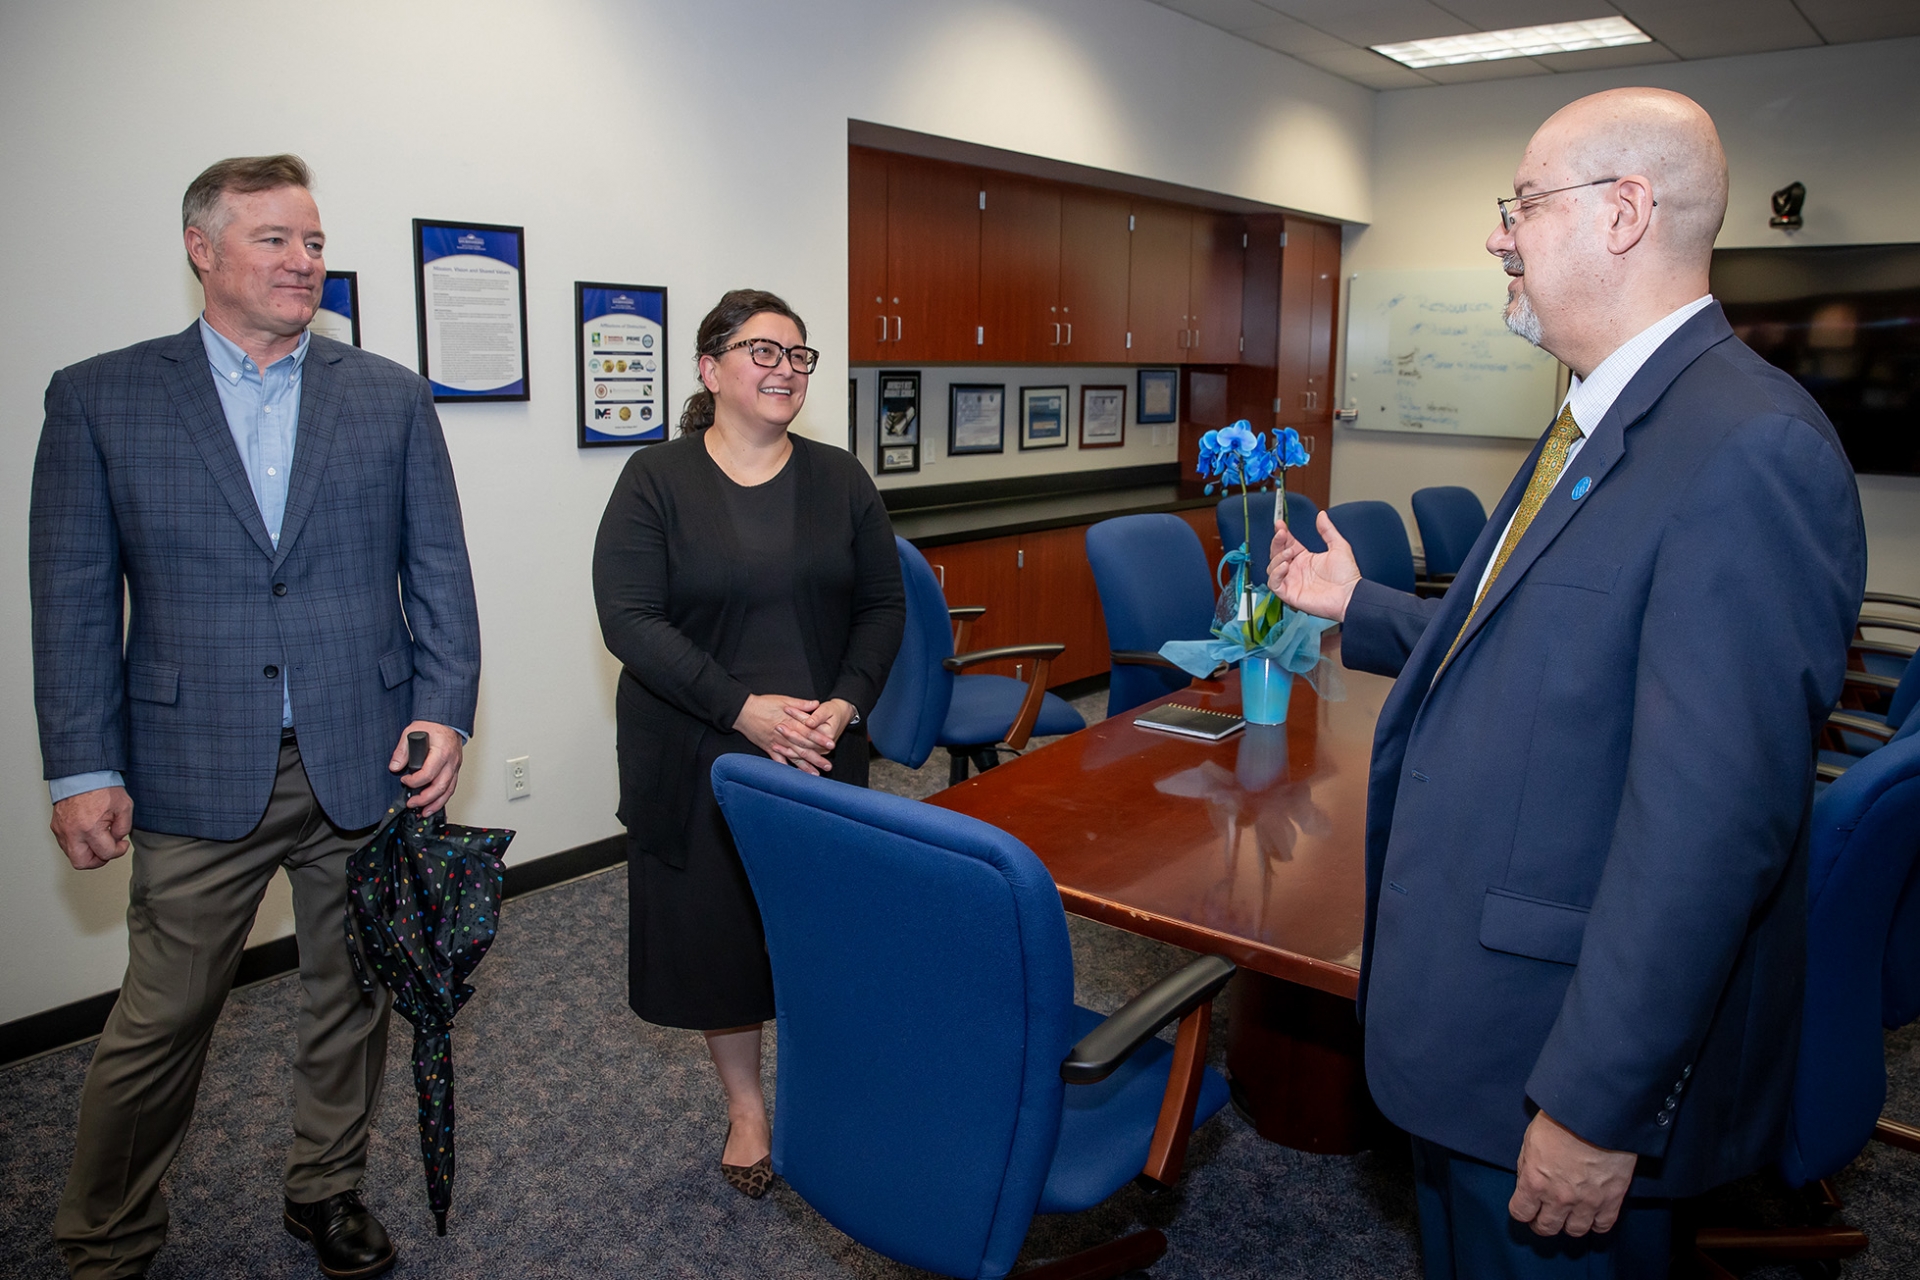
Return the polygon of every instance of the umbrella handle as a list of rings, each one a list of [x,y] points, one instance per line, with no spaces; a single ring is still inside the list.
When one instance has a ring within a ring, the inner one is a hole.
[[[423,731],[412,731],[407,736],[408,751],[407,772],[412,773],[418,772],[425,765],[429,752],[429,743],[428,734]]]

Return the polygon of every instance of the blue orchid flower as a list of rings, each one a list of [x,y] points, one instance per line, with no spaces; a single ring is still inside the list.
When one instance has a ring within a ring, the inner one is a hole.
[[[1249,457],[1262,447],[1264,433],[1256,436],[1247,420],[1242,419],[1221,430],[1217,434],[1219,445],[1233,449],[1243,457]]]
[[[1310,456],[1304,447],[1296,430],[1290,427],[1276,431],[1275,452],[1279,457],[1279,466],[1289,468],[1304,466],[1310,462]]]

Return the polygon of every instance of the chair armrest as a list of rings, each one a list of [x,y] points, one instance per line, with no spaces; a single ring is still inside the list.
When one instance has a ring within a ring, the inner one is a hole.
[[[1070,1084],[1094,1084],[1109,1077],[1122,1063],[1164,1027],[1214,998],[1236,971],[1236,966],[1220,956],[1202,956],[1139,993],[1076,1044],[1059,1067],[1062,1080]]]
[[[1886,604],[1920,610],[1920,597],[1889,593],[1868,591],[1863,594],[1863,604]]]
[[[1155,652],[1123,650],[1111,650],[1109,659],[1113,665],[1136,665],[1183,671],[1181,667]],[[1231,669],[1229,664],[1221,662],[1203,679],[1218,681]]]
[[[957,652],[964,652],[969,645],[971,625],[987,612],[986,606],[961,606],[948,608],[950,623],[954,625],[954,647]]]
[[[1912,620],[1885,615],[1863,614],[1858,617],[1857,629],[1871,628],[1920,633],[1920,620]]]
[[[1063,643],[1033,643],[1002,646],[957,654],[943,659],[943,665],[947,670],[958,673],[967,667],[983,662],[1008,660],[1020,658],[1051,659],[1060,655],[1066,647]]]
[[[1820,780],[1830,782],[1837,780],[1847,771],[1845,767],[1823,761],[1816,764],[1816,777]]]
[[[943,666],[950,671],[959,672],[967,666],[983,662],[1029,657],[1034,659],[1032,674],[1027,681],[1027,692],[1003,740],[1008,747],[1017,752],[1025,747],[1042,709],[1052,660],[1065,650],[1063,643],[1033,643],[1005,646],[959,654],[943,659]]]
[[[1890,741],[1896,731],[1880,721],[1851,712],[1835,711],[1828,716],[1827,726],[1878,738],[1883,742]]]
[[[1895,1121],[1883,1118],[1876,1122],[1873,1138],[1883,1143],[1920,1154],[1920,1129]]]
[[[1897,690],[1900,680],[1896,677],[1869,672],[1849,670],[1844,674],[1844,684],[1867,687],[1889,692]]]

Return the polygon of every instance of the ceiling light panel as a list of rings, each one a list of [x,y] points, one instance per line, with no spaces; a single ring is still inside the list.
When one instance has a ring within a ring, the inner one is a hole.
[[[1651,43],[1651,37],[1625,18],[1609,17],[1370,46],[1377,52],[1413,69]]]

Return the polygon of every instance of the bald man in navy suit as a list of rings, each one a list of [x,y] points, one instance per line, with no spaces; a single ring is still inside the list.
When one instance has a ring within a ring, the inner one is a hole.
[[[1671,1201],[1772,1165],[1783,1139],[1803,986],[1806,866],[1816,735],[1837,696],[1865,582],[1866,547],[1854,478],[1832,427],[1805,391],[1738,341],[1708,290],[1708,264],[1727,201],[1726,162],[1710,118],[1689,98],[1656,89],[1624,89],[1575,101],[1533,136],[1487,246],[1509,273],[1508,326],[1565,362],[1575,375],[1566,401],[1501,500],[1447,595],[1427,601],[1366,581],[1326,515],[1319,555],[1277,530],[1269,583],[1292,606],[1342,621],[1345,664],[1398,677],[1378,722],[1368,794],[1366,943],[1360,996],[1369,1084],[1384,1113],[1412,1134],[1427,1276],[1665,1276]]]

